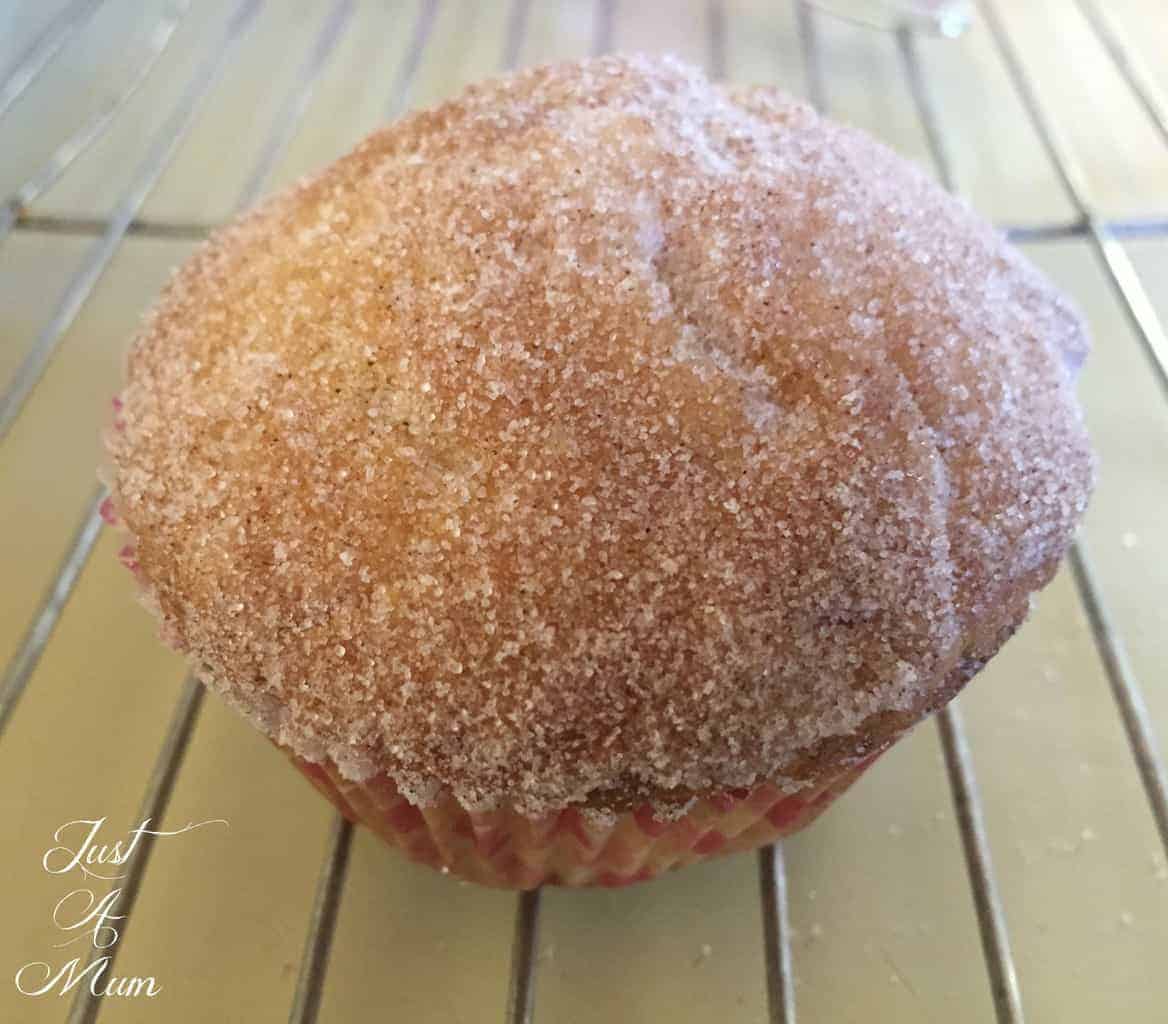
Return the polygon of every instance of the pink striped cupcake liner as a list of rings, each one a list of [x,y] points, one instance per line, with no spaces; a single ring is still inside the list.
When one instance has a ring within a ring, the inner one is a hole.
[[[354,824],[365,826],[413,861],[489,887],[526,890],[544,885],[619,887],[650,880],[666,872],[710,858],[759,848],[807,826],[850,786],[877,757],[879,751],[835,779],[791,794],[769,783],[699,799],[683,816],[672,820],[657,820],[648,803],[607,821],[574,807],[535,820],[506,809],[480,813],[467,811],[449,794],[442,795],[430,806],[418,807],[406,799],[387,775],[356,782],[344,778],[333,762],[312,763],[290,754],[291,760],[316,788]]]

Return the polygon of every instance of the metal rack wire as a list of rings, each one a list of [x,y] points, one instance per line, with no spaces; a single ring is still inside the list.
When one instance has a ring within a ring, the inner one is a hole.
[[[129,234],[196,239],[206,233],[204,225],[140,221],[143,205],[190,131],[201,105],[229,64],[264,0],[239,0],[178,100],[108,220],[34,216],[27,209],[105,132],[158,64],[189,7],[189,0],[175,0],[148,30],[129,77],[0,208],[0,242],[17,229],[96,236],[54,309],[0,395],[0,441],[8,433],[65,335]],[[1076,215],[1072,221],[1004,228],[1010,238],[1031,243],[1083,236],[1142,346],[1151,370],[1168,398],[1168,335],[1122,242],[1131,237],[1168,237],[1168,218],[1107,221],[1094,206],[1082,169],[1041,99],[993,0],[980,0],[981,13],[1018,97]],[[996,881],[970,747],[956,702],[936,717],[997,1018],[1003,1024],[1024,1021],[1022,992],[1010,947],[1005,907]],[[1161,842],[1168,852],[1168,774],[1138,682],[1082,541],[1069,556],[1072,576],[1118,710]],[[54,577],[0,682],[0,737],[47,646],[103,525],[99,510],[106,493],[99,487],[91,496]],[[234,204],[241,211],[257,199],[302,122],[322,73],[353,20],[355,0],[334,0]],[[353,828],[338,814],[333,823],[310,917],[290,1021],[307,1023],[317,1018],[349,857]],[[794,1024],[796,1005],[783,849],[778,845],[759,851],[758,864],[770,1020]],[[939,179],[947,189],[959,191],[944,118],[918,54],[916,28],[906,23],[895,30],[899,61]],[[159,819],[165,811],[201,706],[203,687],[187,679],[146,787],[138,819]],[[1,117],[94,14],[102,0],[76,0],[52,20],[0,81]],[[506,1020],[514,1024],[535,1020],[540,893],[517,895]],[[1095,0],[1075,0],[1083,15],[1149,119],[1168,145],[1168,104]],[[437,16],[440,0],[419,0],[409,40],[384,111],[392,119],[405,109]],[[827,110],[828,70],[820,46],[818,23],[825,15],[805,0],[794,1],[808,94],[815,106]],[[707,64],[717,78],[727,74],[727,12],[721,0],[708,0],[706,11]],[[517,67],[530,21],[532,0],[511,0],[499,68]],[[617,0],[595,0],[591,51],[602,54],[611,48]],[[130,864],[119,909],[129,917],[151,855],[148,841]],[[95,1021],[102,1003],[82,986],[67,1017],[72,1024]]]

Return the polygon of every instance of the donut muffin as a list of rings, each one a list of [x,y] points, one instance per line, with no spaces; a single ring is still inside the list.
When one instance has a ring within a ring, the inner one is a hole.
[[[545,67],[486,83],[377,132],[336,163],[215,234],[174,277],[133,344],[110,449],[113,508],[129,534],[128,555],[166,641],[188,656],[201,679],[270,736],[342,810],[415,858],[490,885],[623,884],[720,852],[756,847],[805,824],[901,733],[950,700],[1025,618],[1032,593],[1050,580],[1086,506],[1093,463],[1072,386],[1088,342],[1072,305],[991,229],[890,150],[769,88],[724,88],[672,59],[610,58]]]

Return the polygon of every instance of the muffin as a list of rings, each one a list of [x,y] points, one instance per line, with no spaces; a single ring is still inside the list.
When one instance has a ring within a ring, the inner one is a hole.
[[[723,88],[675,60],[634,57],[558,64],[495,80],[376,132],[347,156],[214,235],[173,278],[133,344],[109,450],[113,507],[129,535],[126,553],[166,641],[187,655],[202,680],[270,737],[341,810],[414,858],[491,886],[626,884],[702,858],[767,843],[809,822],[899,735],[950,700],[1015,631],[1067,548],[1091,488],[1092,460],[1072,386],[1088,345],[1079,316],[1041,274],[963,206],[886,148],[770,88]]]

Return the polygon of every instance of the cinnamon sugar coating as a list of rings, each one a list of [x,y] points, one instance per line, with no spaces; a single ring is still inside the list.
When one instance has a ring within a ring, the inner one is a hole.
[[[167,640],[189,655],[205,680],[283,745],[311,761],[329,757],[352,779],[385,772],[419,804],[446,790],[471,810],[504,805],[535,816],[578,802],[609,810],[778,779],[795,788],[839,772],[950,697],[1024,617],[1030,594],[1050,579],[1084,509],[1093,471],[1072,382],[1087,345],[1078,315],[1040,274],[966,209],[881,145],[770,89],[725,90],[671,59],[609,58],[541,68],[488,83],[373,134],[343,159],[218,233],[177,273],[131,348],[119,431],[109,436],[116,506],[136,542],[138,571]]]

